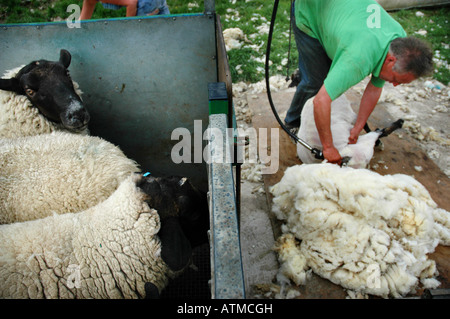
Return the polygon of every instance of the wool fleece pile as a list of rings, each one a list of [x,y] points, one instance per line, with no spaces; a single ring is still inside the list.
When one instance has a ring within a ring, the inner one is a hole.
[[[280,182],[271,188],[273,196],[273,210],[277,217],[285,222],[282,228],[284,234],[278,239],[276,248],[281,265],[278,278],[290,279],[298,285],[305,283],[307,273],[311,271],[332,282],[359,294],[386,297],[401,297],[414,292],[420,283],[423,288],[436,288],[440,284],[435,278],[438,273],[435,262],[427,257],[439,244],[448,246],[450,242],[450,215],[448,211],[437,207],[425,187],[412,177],[401,174],[383,176],[375,172],[364,169],[343,168],[332,164],[304,164],[288,168]]]

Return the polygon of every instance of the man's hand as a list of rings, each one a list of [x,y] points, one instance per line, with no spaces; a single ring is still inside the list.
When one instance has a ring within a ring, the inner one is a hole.
[[[330,148],[324,148],[322,151],[324,158],[330,163],[341,165],[342,158],[337,149],[334,146]]]
[[[356,144],[359,135],[367,121],[369,117],[373,111],[378,101],[382,91],[382,88],[376,87],[369,81],[364,92],[362,97],[358,114],[356,121],[353,128],[350,132],[350,135],[348,141],[349,144]]]
[[[324,157],[328,162],[333,163],[340,164],[342,159],[338,151],[335,147],[333,143],[333,139],[331,130],[330,126],[331,118],[330,120],[331,110],[331,99],[328,94],[323,84],[313,101],[314,107],[314,117],[317,129],[321,142],[323,148],[322,151]]]
[[[348,140],[348,144],[355,144],[357,143],[360,132],[359,129],[355,128],[352,128],[351,132],[350,130],[350,135]]]

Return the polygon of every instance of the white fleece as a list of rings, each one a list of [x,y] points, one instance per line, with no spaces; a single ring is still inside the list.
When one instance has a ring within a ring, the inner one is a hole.
[[[53,214],[72,213],[84,210],[99,203],[109,197],[117,188],[122,181],[132,173],[140,171],[138,164],[124,155],[120,148],[98,137],[59,132],[11,139],[0,139],[0,224],[19,222],[45,217]]]
[[[160,221],[157,212],[149,207],[144,201],[145,195],[136,185],[138,175],[132,175],[123,181],[117,190],[105,201],[80,213],[56,215],[37,220],[0,226],[0,297],[5,298],[137,298],[145,296],[144,284],[151,281],[160,291],[167,285],[169,277],[174,275],[160,257],[161,243],[156,235],[160,227]]]
[[[400,174],[383,176],[377,173],[364,169],[343,168],[330,164],[304,164],[288,168],[280,182],[271,188],[273,196],[273,210],[277,217],[285,222],[282,229],[286,235],[281,238],[278,247],[289,247],[289,254],[280,254],[280,261],[288,263],[281,269],[295,269],[286,276],[297,282],[304,282],[304,271],[310,267],[318,275],[344,287],[365,294],[399,297],[412,292],[420,281],[424,287],[435,288],[440,284],[435,278],[437,274],[435,262],[426,255],[432,252],[438,244],[450,245],[450,214],[436,205],[423,185],[410,176]],[[285,256],[294,255],[293,251],[302,256],[296,260]],[[292,234],[302,242],[298,247],[293,238],[288,235]]]
[[[54,132],[55,131],[67,131],[62,125],[49,121],[46,117],[42,115],[36,107],[34,107],[25,95],[19,95],[13,92],[0,90],[0,138],[11,138],[23,136],[29,136]],[[4,74],[3,78],[8,79],[14,77],[25,65],[8,71]],[[82,93],[77,83],[73,81],[74,87],[77,94],[81,97]],[[84,130],[78,134],[86,135],[89,134],[88,128]]]
[[[330,126],[333,138],[333,144],[339,152],[342,157],[347,156],[351,158],[347,165],[356,168],[366,168],[370,161],[373,155],[375,143],[381,133],[373,132],[360,136],[356,144],[348,144],[348,140],[349,136],[357,117],[345,95],[342,95],[331,103],[331,122]],[[314,114],[313,97],[306,102],[302,111],[301,120],[301,125],[298,133],[298,137],[313,147],[318,149],[322,149],[322,145],[320,139],[314,120]],[[316,159],[308,149],[297,143],[297,154],[303,164],[319,163],[321,160]]]

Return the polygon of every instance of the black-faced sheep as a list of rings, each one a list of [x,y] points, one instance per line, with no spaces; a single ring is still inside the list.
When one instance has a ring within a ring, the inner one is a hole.
[[[143,178],[138,185],[148,196],[147,202],[151,208],[156,209],[161,220],[162,228],[158,235],[163,242],[172,243],[167,247],[179,247],[181,244],[186,246],[182,252],[191,255],[191,249],[208,242],[207,230],[209,229],[209,213],[206,193],[199,190],[185,177],[174,176],[166,177],[158,177],[148,176]],[[172,265],[171,269],[179,269],[184,263],[186,256],[181,255],[176,251],[172,251],[168,248],[165,252],[163,249],[163,258]]]
[[[0,81],[0,138],[9,137],[27,136],[48,133],[57,130],[66,130],[78,133],[86,134],[90,116],[80,97],[81,92],[78,88],[78,84],[71,80],[68,69],[71,61],[71,54],[66,50],[60,50],[60,61],[50,61],[44,60],[34,61],[25,66],[8,71]]]
[[[207,241],[207,234],[209,213],[205,194],[198,191],[186,178],[174,177],[164,178],[138,177],[139,167],[133,160],[129,159],[115,146],[99,138],[59,132],[62,128],[72,132],[85,131],[89,116],[86,110],[75,105],[75,97],[64,112],[46,103],[43,109],[36,109],[48,100],[37,93],[44,93],[46,89],[30,85],[49,81],[39,78],[44,72],[38,69],[44,65],[53,70],[67,69],[70,62],[70,53],[61,50],[60,62],[37,61],[23,68],[14,76],[0,81],[0,87],[11,92],[0,91],[0,105],[5,106],[5,113],[10,112],[0,123],[0,222],[8,225],[0,225],[0,297],[9,298],[126,298],[157,297],[170,279],[188,265],[194,247]],[[27,97],[18,94],[23,90]]]

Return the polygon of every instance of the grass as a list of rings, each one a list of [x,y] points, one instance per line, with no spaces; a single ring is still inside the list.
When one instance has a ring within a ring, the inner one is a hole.
[[[404,28],[408,35],[414,35],[427,41],[431,46],[434,52],[435,72],[433,77],[444,84],[448,85],[450,78],[450,71],[449,67],[450,59],[450,39],[448,38],[450,34],[450,7],[447,6],[442,8],[424,9],[419,10],[425,15],[421,16],[416,16],[417,10],[403,10],[391,13],[391,14]],[[426,35],[416,34],[420,30],[426,31]]]
[[[239,0],[234,4],[227,3],[220,5],[216,5],[216,11],[221,17],[222,24],[224,29],[231,28],[240,28],[252,43],[244,45],[241,49],[228,51],[233,81],[256,82],[264,78],[264,65],[267,46],[268,32],[273,9],[272,3],[262,0],[256,0],[246,3],[238,4]],[[283,65],[282,62],[287,60],[289,49],[289,23],[290,1],[286,0],[280,2],[278,10],[271,48],[270,59],[272,62],[270,69],[270,75],[279,74],[286,74],[287,65]],[[292,73],[297,67],[297,52],[294,39],[292,35],[291,42],[291,58],[289,68]],[[236,66],[240,66],[241,71],[235,70]]]
[[[251,43],[245,43],[242,48],[228,51],[233,82],[243,81],[252,83],[262,80],[264,76],[264,65],[267,41],[267,34],[273,7],[273,1],[263,0],[216,0],[216,11],[221,17],[223,29],[232,28],[241,28]],[[425,38],[431,45],[434,52],[435,69],[434,78],[448,86],[450,79],[450,72],[449,68],[450,58],[449,39],[450,29],[449,24],[450,10],[448,6],[439,8],[426,8],[396,11],[390,13],[405,29],[408,34],[412,35],[419,30],[427,31],[425,36],[414,34],[418,37]],[[0,23],[24,23],[53,21],[57,19],[65,19],[72,13],[65,10],[69,4],[83,5],[81,0],[53,0],[49,1],[33,0],[0,0]],[[291,57],[289,65],[285,65],[288,56],[289,40],[289,16],[290,0],[280,0],[270,56],[272,63],[270,70],[271,75],[279,74],[286,75],[293,72],[296,68],[298,55],[293,37],[291,39]],[[172,14],[204,12],[204,0],[169,0],[169,5]],[[92,18],[98,19],[112,17],[125,17],[125,8],[118,10],[108,10],[98,4]],[[420,10],[425,15],[421,17],[416,16],[416,12]]]

